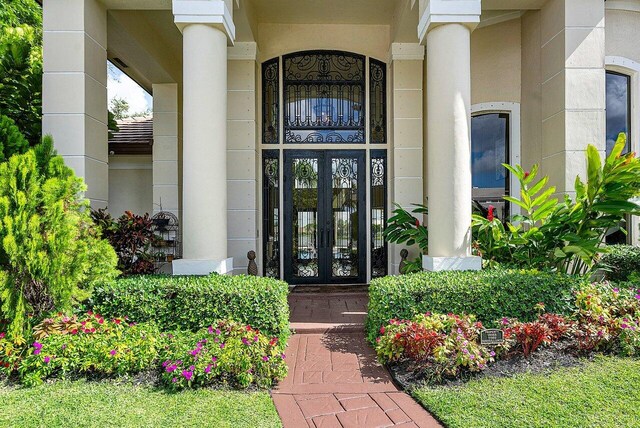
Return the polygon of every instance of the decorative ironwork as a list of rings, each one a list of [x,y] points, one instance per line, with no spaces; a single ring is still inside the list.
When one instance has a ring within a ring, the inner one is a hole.
[[[332,265],[332,277],[359,277],[358,262],[358,210],[359,206],[358,195],[358,157],[336,157],[331,160],[332,168],[331,173],[332,189],[331,214],[333,226],[333,237],[328,244],[331,249]]]
[[[292,224],[293,247],[292,258],[293,276],[300,278],[318,277],[319,272],[318,268],[319,250],[318,210],[319,204],[319,189],[318,185],[319,161],[318,157],[301,157],[293,159],[292,164],[293,186],[292,193],[293,209]]]
[[[371,210],[370,214],[371,218],[371,274],[372,278],[381,277],[387,275],[388,271],[388,247],[386,241],[383,236],[383,231],[386,226],[387,210],[387,186],[386,163],[386,151],[382,150],[372,150],[370,163],[371,203]]]
[[[386,143],[387,126],[386,123],[386,64],[380,61],[370,58],[370,143],[375,144],[382,144]]]
[[[298,53],[284,56],[284,139],[286,143],[365,143],[365,91],[364,56],[339,51],[315,51]]]
[[[156,271],[161,271],[165,265],[173,261],[182,258],[180,236],[180,226],[177,216],[170,212],[164,211],[160,211],[152,217],[153,231],[156,238],[152,247]]]
[[[263,232],[263,267],[264,277],[280,278],[280,218],[279,211],[280,203],[279,180],[279,154],[277,150],[267,150],[263,152]]]
[[[262,84],[263,98],[262,102],[263,112],[262,139],[264,144],[279,144],[279,58],[275,58],[262,64]]]

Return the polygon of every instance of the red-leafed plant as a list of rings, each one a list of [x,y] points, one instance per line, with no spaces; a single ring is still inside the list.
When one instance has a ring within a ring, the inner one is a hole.
[[[555,341],[559,340],[566,335],[575,324],[576,323],[572,321],[567,319],[561,315],[550,313],[546,313],[539,316],[538,321],[546,325],[549,331],[549,338],[551,341]]]
[[[103,235],[115,249],[118,256],[118,268],[124,275],[147,274],[153,273],[155,269],[150,248],[155,238],[152,221],[148,214],[136,215],[129,211],[116,220],[103,208],[92,212],[92,217],[95,223],[101,227]]]
[[[506,339],[514,338],[523,353],[526,358],[537,349],[540,345],[551,343],[551,332],[548,326],[539,321],[525,323],[515,322],[509,327],[504,330]]]

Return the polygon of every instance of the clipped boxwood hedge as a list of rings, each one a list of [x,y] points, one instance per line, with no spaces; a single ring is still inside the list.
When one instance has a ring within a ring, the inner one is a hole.
[[[605,253],[600,261],[599,266],[605,271],[605,275],[608,280],[615,281],[628,281],[633,274],[640,276],[640,247],[628,245],[614,245],[606,247],[609,252]]]
[[[156,322],[163,331],[178,330],[188,330],[195,331],[208,326],[221,319],[227,319],[247,324],[267,334],[280,337],[282,343],[286,343],[289,333],[288,285],[284,282],[268,278],[252,276],[233,276],[213,274],[209,276],[162,276],[156,275],[125,277],[95,289],[92,297],[93,309],[105,317],[126,316],[133,322]]]
[[[368,339],[373,342],[378,335],[379,329],[391,319],[409,319],[420,313],[430,312],[464,314],[473,314],[481,321],[488,325],[503,317],[514,317],[527,322],[537,316],[535,305],[540,302],[544,303],[547,311],[567,314],[571,312],[572,304],[572,291],[581,285],[584,280],[564,275],[534,271],[512,270],[494,270],[458,272],[427,272],[398,276],[390,276],[372,280],[369,290],[369,306],[366,326]]]

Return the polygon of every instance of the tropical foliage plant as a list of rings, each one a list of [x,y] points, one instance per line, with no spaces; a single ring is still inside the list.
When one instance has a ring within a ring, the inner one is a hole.
[[[104,237],[108,240],[115,250],[118,256],[118,269],[125,275],[153,274],[155,270],[154,260],[151,248],[156,239],[152,221],[148,214],[140,215],[127,211],[116,220],[104,209],[91,211],[91,216],[94,221],[101,229]]]
[[[548,185],[548,176],[537,180],[538,168],[536,164],[529,173],[520,166],[503,165],[517,178],[521,185],[520,198],[505,195],[504,199],[520,207],[522,213],[513,216],[510,222],[503,223],[497,218],[490,219],[477,215],[473,215],[474,248],[490,265],[501,264],[557,270],[573,274],[585,274],[593,269],[600,254],[607,251],[603,244],[607,232],[624,222],[625,215],[640,215],[640,205],[632,200],[640,195],[640,161],[634,153],[622,154],[626,141],[625,135],[621,133],[611,153],[602,164],[598,150],[590,144],[586,151],[587,169],[586,183],[578,176],[575,181],[575,199],[567,194],[561,201],[554,197],[555,187]]]
[[[0,292],[1,310],[3,317],[11,321],[7,331],[12,338],[19,336],[28,328],[29,314],[37,318],[52,310],[69,311],[73,297],[86,298],[97,280],[108,281],[116,276],[116,256],[110,244],[101,238],[89,215],[88,201],[80,197],[86,186],[53,150],[53,143],[51,137],[45,137],[42,143],[24,154],[15,155],[0,165]]]

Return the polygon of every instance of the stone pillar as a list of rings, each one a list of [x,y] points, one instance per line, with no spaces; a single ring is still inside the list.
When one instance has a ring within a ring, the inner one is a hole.
[[[183,258],[173,263],[174,274],[207,274],[211,272],[226,273],[233,271],[233,261],[227,255],[227,44],[234,39],[234,30],[230,12],[223,0],[173,0],[174,18],[183,35]]]
[[[417,32],[427,47],[427,156],[429,255],[424,258],[423,265],[426,270],[469,270],[481,268],[481,258],[471,256],[471,220],[472,202],[470,119],[471,75],[470,60],[470,33],[480,20],[480,1],[454,0],[431,0],[426,6]]]
[[[394,172],[391,186],[393,193],[393,201],[409,211],[415,209],[414,203],[426,203],[423,192],[423,86],[424,46],[417,43],[392,43],[390,57],[391,61],[390,72],[392,87],[392,98],[391,102],[393,123],[392,131],[393,145],[392,168]],[[400,252],[406,245],[391,245],[390,249],[392,268],[390,273],[395,274],[399,273],[399,266],[401,261]],[[410,249],[409,259],[412,260],[419,256],[421,250],[416,246]]]
[[[170,212],[181,218],[179,211],[178,174],[178,85],[174,83],[167,84],[153,84],[153,136],[154,140],[153,151],[153,215],[161,210]]]
[[[605,53],[604,2],[597,0],[549,0],[540,11],[541,75],[541,117],[542,123],[541,174],[550,176],[550,184],[555,185],[559,195],[573,192],[576,174],[586,180],[586,169],[585,152],[588,144],[595,145],[604,156],[606,140],[605,89]]]
[[[43,82],[43,134],[52,134],[57,152],[63,156],[67,165],[74,169],[77,175],[83,177],[88,187],[86,194],[93,208],[104,208],[108,205],[107,85],[107,39],[106,10],[99,0],[57,0],[43,2],[44,67]]]

